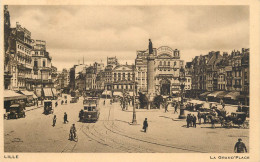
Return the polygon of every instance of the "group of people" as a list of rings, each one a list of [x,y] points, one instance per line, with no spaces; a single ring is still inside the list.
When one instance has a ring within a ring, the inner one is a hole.
[[[195,127],[196,128],[197,117],[193,114],[194,115],[188,114],[186,120],[187,124],[187,128],[191,127]]]
[[[64,121],[64,125],[65,124],[69,122],[68,120],[68,116],[66,112],[64,112],[64,119],[63,117]],[[52,124],[53,128],[56,124],[57,119],[56,115],[54,115],[53,120],[53,126]]]

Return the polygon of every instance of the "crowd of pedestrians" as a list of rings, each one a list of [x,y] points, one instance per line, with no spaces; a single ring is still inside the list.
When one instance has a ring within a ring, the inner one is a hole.
[[[188,114],[186,120],[187,124],[187,128],[192,127],[196,128],[197,117],[193,114],[194,115]]]

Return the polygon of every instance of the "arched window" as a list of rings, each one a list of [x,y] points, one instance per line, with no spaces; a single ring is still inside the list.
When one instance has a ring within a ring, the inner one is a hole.
[[[170,66],[170,61],[168,61],[168,66]]]
[[[162,61],[160,61],[159,65],[161,66],[162,65]]]
[[[166,66],[166,61],[164,61],[164,66]]]

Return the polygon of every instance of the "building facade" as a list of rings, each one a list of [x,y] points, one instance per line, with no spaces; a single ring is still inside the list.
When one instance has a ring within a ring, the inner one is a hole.
[[[112,91],[115,92],[133,92],[135,83],[134,82],[135,70],[135,66],[133,65],[117,65],[112,71]]]
[[[174,50],[171,48],[167,46],[163,46],[158,48],[153,48],[153,54],[154,60],[152,60],[153,65],[154,63],[154,68],[149,70],[154,74],[153,78],[154,82],[149,84],[154,84],[155,94],[168,95],[174,95],[180,92],[180,87],[179,78],[180,68],[185,66],[184,65],[184,61],[180,59],[180,51],[176,49]],[[136,67],[136,76],[138,84],[137,86],[138,90],[139,91],[146,92],[148,91],[144,89],[149,89],[147,85],[148,83],[148,79],[147,81],[148,75],[148,64],[149,59],[148,55],[149,51],[147,50],[145,51],[137,51],[137,57],[135,61]]]
[[[52,71],[52,62],[51,64],[52,59],[49,53],[46,49],[46,41],[40,40],[36,40],[34,43],[33,49],[32,52],[32,57],[33,73],[32,77],[34,81],[34,87],[53,87],[52,76],[51,77]]]

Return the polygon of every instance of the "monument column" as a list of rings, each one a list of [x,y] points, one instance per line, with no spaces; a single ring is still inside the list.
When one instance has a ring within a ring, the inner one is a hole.
[[[152,43],[150,38],[149,40],[149,53],[147,59],[147,88],[148,96],[147,94],[148,100],[148,109],[150,109],[151,105],[152,102],[155,95],[155,91],[154,78],[154,65],[155,67],[154,63],[155,57],[153,52],[153,48]]]

